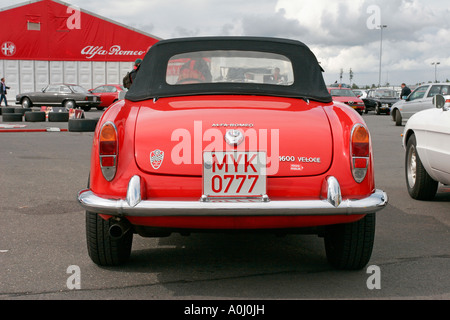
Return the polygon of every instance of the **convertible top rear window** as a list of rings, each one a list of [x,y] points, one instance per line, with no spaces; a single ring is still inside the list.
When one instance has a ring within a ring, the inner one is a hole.
[[[167,67],[166,82],[170,85],[182,85],[196,83],[220,83],[231,82],[268,84],[285,85],[292,85],[294,81],[293,74],[292,64],[288,58],[282,55],[272,53],[249,51],[224,50],[220,51],[206,51],[185,53],[176,55],[170,58]]]
[[[140,101],[157,98],[193,95],[263,95],[309,99],[327,103],[332,102],[332,98],[327,89],[322,75],[323,71],[314,55],[307,46],[298,41],[285,39],[258,37],[202,37],[200,38],[180,38],[160,41],[151,47],[141,63],[140,69],[132,85],[125,98],[132,101]],[[200,75],[193,72],[197,64],[205,72]],[[280,73],[278,77],[278,68]],[[196,77],[201,79],[192,79]]]

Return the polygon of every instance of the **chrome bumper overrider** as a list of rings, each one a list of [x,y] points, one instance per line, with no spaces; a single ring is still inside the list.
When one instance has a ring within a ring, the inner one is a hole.
[[[298,200],[274,201],[265,196],[258,200],[229,199],[223,200],[207,200],[203,198],[196,201],[173,201],[141,200],[141,179],[137,176],[133,176],[129,183],[126,199],[106,199],[98,196],[88,189],[81,190],[78,195],[78,200],[84,209],[96,213],[117,216],[136,216],[140,217],[163,216],[265,216],[298,215],[344,215],[373,213],[382,209],[387,205],[388,199],[387,194],[381,190],[377,190],[367,198],[355,200],[342,200],[339,182],[333,177],[328,177],[324,182],[324,188],[327,198],[322,200]]]

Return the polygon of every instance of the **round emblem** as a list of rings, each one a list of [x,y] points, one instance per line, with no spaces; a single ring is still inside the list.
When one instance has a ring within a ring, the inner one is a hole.
[[[240,144],[244,141],[244,134],[239,130],[234,129],[232,130],[228,130],[225,135],[225,140],[229,145],[233,146],[237,146]]]
[[[16,45],[13,43],[9,41],[5,42],[1,45],[1,50],[4,56],[13,56],[16,52]]]

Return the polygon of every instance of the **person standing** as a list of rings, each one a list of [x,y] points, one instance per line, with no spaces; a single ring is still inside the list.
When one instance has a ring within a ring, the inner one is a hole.
[[[136,59],[135,63],[134,64],[133,69],[132,71],[127,73],[123,79],[123,86],[128,89],[131,87],[132,83],[133,83],[138,71],[139,71],[140,65],[142,61],[142,59]]]
[[[403,83],[401,84],[402,90],[400,96],[401,99],[405,99],[410,95],[411,91],[409,87],[407,87],[405,83]]]
[[[5,106],[8,106],[7,97],[6,99],[7,90],[11,88],[7,86],[6,86],[4,78],[1,78],[0,87],[0,107],[3,100],[5,101]]]
[[[136,77],[137,73],[139,70],[142,60],[143,59],[136,59],[133,69],[130,73],[131,81],[133,83]]]

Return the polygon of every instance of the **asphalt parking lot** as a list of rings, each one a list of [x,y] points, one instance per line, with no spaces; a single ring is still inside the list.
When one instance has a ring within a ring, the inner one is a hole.
[[[185,237],[177,235],[159,239],[135,237],[130,263],[122,267],[102,268],[92,263],[87,254],[85,238],[84,212],[76,200],[77,192],[86,186],[89,171],[90,149],[94,133],[61,131],[25,132],[26,129],[44,129],[48,127],[67,129],[67,123],[16,123],[25,126],[23,132],[0,132],[0,300],[103,299],[255,299],[450,299],[450,246],[450,187],[441,186],[434,201],[422,202],[411,199],[406,191],[404,173],[404,151],[401,144],[402,127],[396,127],[389,116],[370,114],[362,115],[372,134],[375,163],[376,186],[389,194],[389,205],[377,215],[377,231],[374,250],[370,264],[380,269],[380,288],[369,288],[370,269],[353,272],[334,271],[327,263],[322,240],[316,236],[294,235],[281,238],[270,235],[240,235],[202,234]],[[87,118],[99,118],[103,112],[94,110],[86,113]],[[72,281],[72,270],[80,271],[77,286]]]

